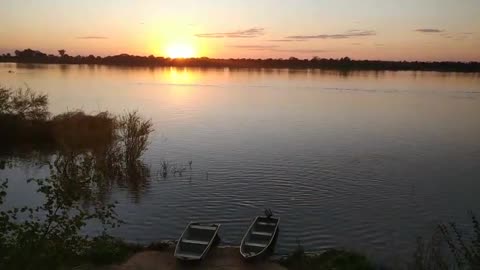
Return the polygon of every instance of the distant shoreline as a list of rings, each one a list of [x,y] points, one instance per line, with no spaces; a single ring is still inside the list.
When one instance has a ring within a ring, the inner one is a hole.
[[[296,69],[315,69],[349,71],[432,71],[445,72],[480,73],[480,62],[425,62],[415,61],[411,62],[405,61],[358,60],[353,60],[347,57],[336,59],[328,59],[315,57],[311,59],[300,59],[292,57],[288,59],[222,59],[208,58],[204,57],[200,58],[177,59],[151,56],[139,56],[124,54],[103,57],[91,55],[87,56],[70,56],[64,52],[59,56],[53,55],[48,55],[39,51],[29,49],[21,51],[15,51],[15,55],[5,54],[0,55],[0,62],[7,63],[36,64],[77,64],[118,66],[141,67],[185,67],[208,68],[251,68]]]

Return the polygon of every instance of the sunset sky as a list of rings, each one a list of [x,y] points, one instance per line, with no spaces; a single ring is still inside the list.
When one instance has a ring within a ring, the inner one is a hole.
[[[53,0],[0,0],[0,53],[12,52],[16,49],[30,48],[56,54],[58,49],[66,49],[69,55],[110,55],[122,53],[178,57],[185,56],[231,58],[286,58],[293,56],[300,58],[310,58],[314,56],[333,58],[348,56],[355,59],[412,60],[443,60],[480,61],[480,0],[339,0],[335,1],[317,0],[186,0],[169,1],[155,0],[89,0],[75,1]]]

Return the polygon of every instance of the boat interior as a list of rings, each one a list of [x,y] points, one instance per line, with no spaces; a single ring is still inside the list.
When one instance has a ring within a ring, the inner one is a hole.
[[[211,240],[214,236],[218,228],[218,225],[207,225],[191,224],[178,244],[179,246],[179,250],[177,250],[177,256],[184,257],[191,259],[200,259],[203,253],[210,243]]]
[[[248,235],[246,237],[243,247],[243,251],[245,254],[249,254],[253,255],[262,252],[269,245],[271,240],[275,233],[277,226],[279,220],[277,218],[273,218],[259,217],[256,221]]]

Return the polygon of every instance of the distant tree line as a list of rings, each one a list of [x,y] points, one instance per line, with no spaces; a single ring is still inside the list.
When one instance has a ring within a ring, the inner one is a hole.
[[[48,54],[36,50],[26,49],[22,51],[16,50],[13,56],[9,53],[0,55],[0,62],[33,63],[60,64],[89,64],[133,66],[161,66],[190,67],[241,68],[282,68],[305,69],[325,69],[348,70],[407,70],[430,71],[463,72],[480,72],[480,62],[447,62],[391,61],[369,60],[353,60],[348,57],[337,59],[330,59],[315,57],[311,59],[301,59],[293,57],[286,59],[275,59],[271,58],[265,59],[249,59],[245,58],[237,59],[219,59],[203,57],[199,58],[177,59],[151,56],[140,56],[124,54],[103,57],[91,55],[87,56],[71,56],[63,49],[58,51],[58,55]]]

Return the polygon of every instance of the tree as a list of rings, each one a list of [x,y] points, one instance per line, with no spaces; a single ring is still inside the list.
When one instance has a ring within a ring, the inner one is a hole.
[[[58,50],[59,55],[62,57],[64,57],[66,53],[66,50],[62,49],[60,50]]]

